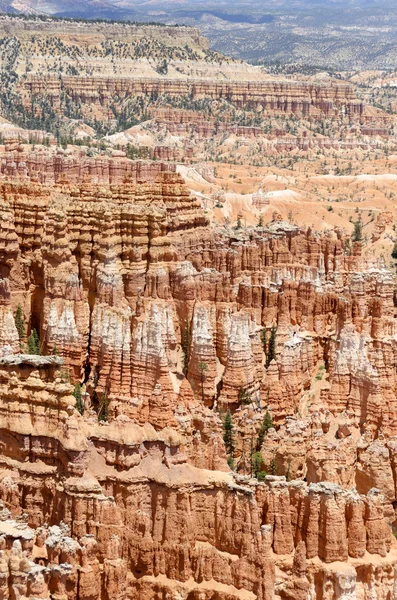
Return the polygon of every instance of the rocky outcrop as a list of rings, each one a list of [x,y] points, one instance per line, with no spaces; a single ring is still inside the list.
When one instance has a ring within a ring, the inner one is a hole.
[[[11,233],[5,237],[3,311],[9,323],[4,329],[3,347],[18,351],[18,338],[9,312],[21,303],[28,328],[39,328],[43,352],[59,351],[76,380],[88,377],[92,393],[114,395],[114,407],[124,405],[122,398],[136,397],[147,402],[157,386],[167,395],[178,394],[185,360],[185,372],[197,398],[203,397],[207,406],[256,402],[274,407],[275,419],[281,423],[287,415],[295,414],[320,361],[326,361],[329,387],[321,390],[322,400],[334,414],[351,409],[359,426],[371,427],[373,434],[385,427],[394,436],[393,407],[395,403],[393,280],[384,266],[364,264],[359,243],[350,256],[343,253],[343,238],[339,235],[320,236],[275,219],[267,228],[237,234],[223,229],[212,233],[197,201],[190,197],[178,174],[163,172],[153,184],[125,183],[108,189],[86,181],[76,186],[60,181],[55,191],[38,184],[2,184],[3,210]],[[276,331],[275,347],[269,347],[272,326]],[[388,400],[382,414],[379,410],[382,396]],[[34,221],[35,232],[26,225]]]
[[[44,26],[42,20],[19,18],[15,15],[2,15],[0,22],[0,30],[3,35],[16,37],[22,39],[36,35],[41,36],[45,35],[51,38],[62,36],[70,36],[76,42],[84,47],[87,43],[87,37],[91,36],[96,40],[105,40],[110,39],[120,42],[129,43],[143,39],[159,40],[165,45],[176,46],[188,46],[192,48],[208,48],[209,44],[207,39],[200,35],[199,29],[185,26],[169,27],[163,25],[137,24],[119,22],[115,23],[108,23],[92,22],[82,27],[80,23],[70,20],[66,22],[50,19],[46,21]]]
[[[104,593],[109,594],[116,598],[124,597],[121,590],[126,581],[125,562],[119,556],[119,540],[115,535],[110,539],[107,556],[101,565],[98,559],[98,545],[93,535],[82,536],[78,541],[70,536],[70,529],[64,524],[33,529],[23,520],[13,520],[9,511],[2,504],[0,526],[0,562],[1,566],[0,589],[4,598],[23,597],[28,599],[43,598],[99,598]]]
[[[196,100],[207,98],[216,100],[224,98],[237,107],[241,108],[248,105],[263,109],[268,114],[298,114],[304,116],[316,116],[339,117],[342,108],[353,118],[359,118],[363,111],[363,104],[358,100],[350,86],[344,83],[322,84],[288,80],[270,81],[216,81],[195,79],[145,78],[118,79],[70,77],[64,76],[61,80],[49,77],[43,78],[36,75],[28,77],[21,85],[24,91],[30,99],[44,93],[52,101],[54,106],[60,106],[61,86],[63,91],[68,93],[75,102],[89,103],[95,105],[106,105],[114,96],[135,96],[166,95],[172,98],[184,96]]]
[[[82,153],[80,158],[60,149],[50,151],[46,151],[42,148],[37,151],[25,152],[18,141],[10,142],[5,145],[5,152],[2,157],[0,168],[0,172],[4,179],[8,179],[38,182],[48,185],[57,183],[76,184],[84,182],[90,182],[94,184],[119,185],[127,181],[136,182],[154,182],[159,173],[167,171],[172,172],[176,170],[174,165],[166,165],[161,162],[131,161],[124,157],[109,158],[106,154],[91,158]]]
[[[369,248],[330,223],[344,220],[332,210],[322,233],[298,226],[275,210],[267,223],[269,202],[283,211],[301,200],[276,201],[274,193],[302,175],[294,158],[314,150],[334,157],[322,166],[316,184],[357,168],[345,162],[344,151],[381,150],[393,161],[392,115],[367,108],[347,84],[316,77],[280,80],[214,54],[195,29],[171,27],[62,23],[47,21],[45,35],[41,22],[0,17],[0,28],[16,36],[3,45],[4,106],[20,123],[50,125],[56,136],[42,136],[4,124],[0,175],[0,598],[25,600],[393,600],[397,593],[397,346],[395,277],[383,260],[363,258]],[[246,184],[227,180],[224,158],[251,162],[250,176],[260,186],[260,157],[284,153],[289,171],[283,179],[279,160],[259,192],[232,200],[227,187]],[[239,203],[262,212],[257,227],[210,225],[220,215],[242,218]],[[392,214],[384,211],[375,222],[365,222],[375,241],[392,236]],[[179,172],[189,174],[197,192],[191,196]],[[104,140],[88,144],[95,127]],[[305,193],[315,198],[308,171]],[[171,163],[199,159],[194,168]],[[159,159],[132,162],[126,155]],[[361,178],[352,176],[343,180],[349,186]],[[72,150],[70,141],[89,145]]]
[[[79,414],[66,400],[71,387],[54,369],[53,360],[43,364],[40,357],[27,364],[22,357],[18,364],[2,363],[0,396],[9,407],[13,397],[19,402],[19,412],[0,412],[0,422],[6,444],[2,449],[1,460],[0,495],[5,507],[0,514],[0,542],[3,546],[3,587],[18,585],[27,598],[35,598],[37,593],[61,594],[68,590],[68,598],[100,598],[104,595],[120,598],[155,598],[158,593],[187,593],[198,599],[203,589],[209,598],[216,589],[219,599],[241,598],[248,594],[253,598],[272,599],[276,588],[281,597],[294,597],[293,592],[316,585],[319,577],[327,589],[337,593],[339,582],[337,574],[341,560],[352,575],[352,589],[363,590],[361,577],[371,578],[373,561],[379,562],[378,578],[388,576],[381,589],[388,592],[395,586],[393,570],[397,560],[397,546],[389,528],[384,499],[376,489],[365,495],[345,490],[334,484],[307,484],[302,481],[287,482],[284,477],[268,476],[263,483],[219,471],[219,466],[210,471],[194,467],[183,455],[184,439],[191,439],[191,433],[186,430],[186,414],[176,412],[178,424],[156,433],[149,425],[137,426],[125,416],[103,425]],[[52,429],[39,416],[41,403],[58,409],[59,420]],[[209,444],[201,439],[195,449],[201,451]]]
[[[263,228],[210,228],[206,216],[177,173],[161,171],[154,182],[139,183],[129,179],[111,186],[91,182],[69,183],[64,177],[52,186],[33,181],[4,181],[0,186],[2,224],[0,240],[1,299],[0,414],[0,497],[13,519],[25,517],[36,543],[27,549],[26,574],[36,553],[48,569],[21,592],[33,600],[35,593],[92,599],[106,597],[132,599],[169,597],[269,600],[276,598],[306,598],[315,590],[320,599],[351,593],[366,600],[394,594],[397,551],[392,531],[395,524],[396,351],[393,277],[381,261],[365,262],[359,241],[347,253],[344,234],[338,230],[321,234],[284,222],[278,212]],[[42,357],[21,353],[32,329],[39,331]],[[225,414],[230,409],[232,442],[224,446]],[[26,332],[21,337],[15,317],[19,304]],[[61,549],[65,535],[74,552]]]
[[[387,227],[391,227],[393,223],[393,214],[389,211],[383,211],[378,214],[376,219],[375,226],[374,230],[372,234],[372,241],[374,242],[381,238]]]

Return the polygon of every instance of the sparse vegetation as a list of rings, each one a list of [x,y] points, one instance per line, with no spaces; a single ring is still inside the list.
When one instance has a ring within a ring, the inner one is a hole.
[[[235,450],[234,439],[234,427],[231,414],[230,409],[228,409],[224,418],[223,423],[223,439],[225,446],[226,452],[228,456],[228,463],[230,468],[234,469],[234,460],[233,455]]]
[[[23,344],[22,341],[24,338],[26,334],[25,322],[22,307],[19,303],[18,305],[15,316],[15,324],[18,334],[20,346],[20,347],[21,352],[23,348]]]
[[[239,404],[248,404],[252,402],[251,396],[248,391],[243,387],[245,386],[242,386],[239,388],[238,399]]]
[[[73,395],[75,397],[76,403],[76,408],[81,415],[85,414],[84,413],[84,406],[82,396],[82,387],[80,383],[78,383],[74,386]]]
[[[274,325],[271,330],[270,337],[267,350],[266,361],[266,368],[268,368],[269,367],[271,362],[276,358],[276,345],[277,329]]]
[[[261,452],[256,451],[251,454],[251,474],[260,481],[264,480],[267,474],[267,473],[263,468],[263,458]]]
[[[269,411],[266,411],[265,415],[260,428],[257,439],[256,448],[259,451],[262,447],[266,436],[268,432],[272,427],[273,429],[273,421],[271,415]]]
[[[363,238],[362,235],[362,222],[363,221],[359,220],[355,222],[354,223],[354,230],[352,236],[353,243],[354,242],[361,242]]]
[[[36,329],[33,329],[29,337],[28,338],[28,353],[32,355],[40,355],[41,353],[40,341],[39,336]]]
[[[108,395],[106,391],[101,394],[99,399],[98,414],[98,422],[107,422],[108,420],[108,408],[109,404]]]
[[[168,72],[168,64],[166,59],[164,59],[157,65],[156,69],[157,73],[161,74],[162,75],[166,75]]]

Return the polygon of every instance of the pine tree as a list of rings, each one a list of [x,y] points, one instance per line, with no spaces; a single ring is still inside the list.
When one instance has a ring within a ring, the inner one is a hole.
[[[239,217],[238,216],[235,228],[237,230],[241,229],[242,225],[241,222],[241,218]]]
[[[276,475],[277,471],[277,467],[275,457],[273,457],[271,461],[270,468],[271,475]]]
[[[251,477],[253,476],[259,480],[259,481],[263,481],[267,475],[266,471],[262,470],[263,458],[261,452],[258,450],[254,450],[252,438],[251,439],[250,462],[250,473]]]
[[[34,355],[39,355],[41,354],[39,337],[37,332],[36,329],[33,329],[28,339],[28,353]]]
[[[396,241],[393,248],[392,253],[392,255],[391,253],[393,259],[397,260],[397,241]]]
[[[258,225],[256,226],[260,227],[263,227],[263,216],[261,213],[258,220]]]
[[[272,418],[268,410],[266,412],[262,422],[258,435],[257,439],[257,443],[256,447],[258,451],[260,450],[263,444],[265,437],[270,429],[273,428],[273,423]]]
[[[261,341],[264,351],[266,351],[267,341],[267,333],[266,328],[263,328],[260,333],[260,337]]]
[[[159,74],[166,75],[168,72],[168,64],[166,59],[164,58],[161,63],[158,64],[156,68],[156,70]]]
[[[85,414],[84,413],[84,406],[82,398],[81,386],[80,382],[74,386],[73,395],[75,397],[76,403],[76,408],[81,415]]]
[[[20,342],[20,350],[22,350],[22,341],[21,341],[25,336],[26,330],[25,328],[24,317],[21,305],[19,304],[16,311],[15,318],[15,324]]]
[[[354,223],[354,230],[352,235],[352,239],[354,242],[358,242],[362,241],[362,222],[363,221],[359,220]]]
[[[257,451],[252,454],[252,460],[251,458],[252,464],[252,471],[254,476],[257,477],[261,470],[262,463],[263,461],[261,452]]]
[[[107,394],[105,391],[102,395],[101,401],[98,412],[98,422],[107,422],[108,420],[108,406],[109,402],[108,399]]]
[[[267,475],[267,472],[265,470],[261,470],[263,471],[259,471],[256,475],[257,480],[258,478],[258,481],[264,481]]]
[[[239,403],[242,404],[249,404],[251,401],[251,396],[248,391],[245,390],[243,386],[242,385],[239,389],[238,398]]]
[[[266,361],[266,368],[268,368],[271,362],[275,359],[276,355],[276,340],[277,330],[275,326],[273,326],[271,330]]]
[[[254,467],[254,476],[260,481],[264,481],[267,475],[266,471],[262,469],[263,459],[262,454],[259,452],[255,452],[253,461]]]
[[[267,434],[269,430],[274,427],[271,415],[268,411],[267,410],[264,419],[264,423],[265,431]]]
[[[59,372],[59,376],[62,382],[65,383],[70,383],[71,379],[69,369],[68,371],[67,367],[62,367]]]
[[[223,438],[225,446],[226,452],[229,456],[233,455],[235,447],[234,446],[234,428],[232,420],[232,416],[229,408],[228,410],[223,423]]]

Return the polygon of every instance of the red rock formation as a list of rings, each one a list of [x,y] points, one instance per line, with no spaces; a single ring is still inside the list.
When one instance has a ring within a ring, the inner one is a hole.
[[[378,214],[375,224],[375,228],[372,237],[372,241],[374,242],[378,240],[382,235],[385,231],[387,226],[392,226],[393,222],[393,214],[389,211],[383,211]]]
[[[220,599],[238,598],[249,592],[258,599],[272,599],[275,585],[283,590],[283,597],[292,597],[292,590],[307,589],[319,572],[336,594],[338,580],[333,581],[334,563],[344,561],[355,577],[371,568],[366,556],[383,557],[385,570],[397,561],[397,547],[384,516],[382,496],[376,492],[361,496],[332,484],[287,483],[283,477],[267,477],[263,484],[222,472],[201,470],[188,464],[182,455],[183,439],[192,436],[186,429],[186,417],[173,426],[174,431],[156,433],[146,425],[135,426],[125,417],[101,426],[89,419],[84,419],[71,405],[66,409],[71,385],[53,376],[56,360],[43,357],[17,358],[1,363],[1,396],[5,400],[0,416],[2,430],[9,440],[1,455],[0,495],[6,507],[0,521],[5,553],[10,552],[10,586],[16,573],[37,573],[19,581],[25,596],[33,599],[39,593],[63,594],[67,588],[69,598],[99,598],[106,594],[114,597],[145,598],[177,590],[184,594],[188,589],[199,599],[200,590],[217,590]],[[28,515],[28,525],[12,523],[9,511],[17,516],[22,510]],[[53,404],[54,410],[50,418],[37,419],[40,408]],[[19,401],[19,408],[10,420],[6,407],[12,399]],[[382,589],[387,592],[393,588],[392,578]],[[17,566],[17,557],[26,561],[26,567]],[[35,570],[31,560],[46,567]],[[285,581],[291,567],[294,578]],[[9,584],[3,576],[3,589]],[[66,524],[58,527],[57,518]]]
[[[164,78],[118,79],[70,77],[64,76],[62,80],[62,88],[76,101],[104,106],[116,95],[140,96],[154,94],[165,94],[170,97],[186,96],[193,99],[210,98],[215,99],[224,98],[240,108],[248,104],[262,108],[268,114],[290,113],[304,115],[338,117],[341,107],[344,107],[351,117],[359,118],[363,111],[363,105],[356,97],[351,87],[344,83],[333,83],[329,85],[289,80],[272,81],[225,81],[169,79]],[[45,93],[51,100],[55,108],[60,105],[61,83],[59,79],[47,77],[31,76],[22,85],[29,98]]]
[[[157,162],[132,161],[123,157],[110,158],[104,155],[91,158],[82,153],[79,158],[60,149],[48,151],[41,147],[38,151],[24,152],[20,145],[7,146],[0,167],[0,173],[7,179],[16,179],[38,181],[44,184],[65,183],[77,184],[87,180],[94,184],[121,185],[125,180],[154,182],[159,173],[166,171],[175,171],[175,166]]]
[[[31,599],[50,593],[69,598],[122,598],[137,600],[177,595],[193,598],[272,600],[276,589],[280,598],[305,598],[313,588],[321,599],[352,594],[370,600],[367,582],[378,581],[384,597],[393,593],[397,546],[391,533],[396,499],[396,349],[392,275],[381,263],[365,264],[359,242],[345,255],[342,233],[317,234],[284,222],[277,213],[267,227],[243,230],[211,229],[201,208],[175,172],[161,172],[154,183],[126,182],[110,186],[84,181],[76,185],[62,179],[53,187],[26,181],[1,183],[0,266],[1,270],[0,335],[0,497],[15,519],[26,512],[29,528],[67,524],[72,543],[38,532],[35,554],[55,565],[48,577],[33,579],[31,592],[21,575],[21,593]],[[39,329],[43,356],[19,355],[20,342],[13,315],[21,303],[27,331]],[[233,414],[236,475],[228,471],[222,433],[223,412],[228,408]],[[78,382],[82,383],[79,411],[72,390]],[[273,349],[268,335],[274,326],[276,332]],[[266,410],[274,420],[264,427]]]
[[[0,524],[0,538],[1,542],[0,559],[1,568],[0,589],[4,598],[23,597],[28,599],[53,597],[58,598],[77,598],[85,599],[100,598],[104,592],[115,598],[124,597],[121,590],[126,581],[125,562],[119,556],[119,539],[114,535],[109,541],[109,557],[104,558],[102,566],[103,572],[99,571],[100,564],[97,557],[97,545],[94,536],[84,536],[78,541],[70,536],[70,529],[64,524],[33,529],[24,522],[13,520],[8,510],[2,506],[2,514]]]

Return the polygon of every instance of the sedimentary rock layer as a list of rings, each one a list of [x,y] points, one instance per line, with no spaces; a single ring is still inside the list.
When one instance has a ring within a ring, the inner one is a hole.
[[[143,39],[157,40],[167,45],[174,46],[188,46],[194,48],[209,48],[209,41],[200,34],[199,29],[185,26],[171,27],[159,25],[133,24],[120,22],[116,23],[109,23],[87,22],[83,25],[77,22],[52,19],[46,20],[43,26],[43,20],[31,19],[20,19],[14,16],[2,15],[0,19],[0,31],[3,36],[14,36],[21,39],[29,38],[33,35],[71,39],[79,45],[86,46],[94,41],[98,42],[110,39],[119,42],[131,42]]]
[[[339,117],[342,110],[351,116],[359,118],[363,111],[363,105],[356,97],[350,85],[344,83],[320,84],[292,81],[217,81],[193,79],[141,78],[122,79],[93,77],[89,78],[63,76],[62,79],[49,77],[31,76],[20,84],[30,99],[42,94],[51,99],[55,107],[59,106],[61,91],[67,92],[74,101],[105,106],[116,96],[122,97],[160,95],[176,98],[183,96],[196,100],[205,98],[216,99],[223,98],[238,107],[250,106],[260,108],[270,114],[294,113],[305,116],[320,115],[331,117]]]
[[[0,289],[0,497],[8,511],[3,522],[26,516],[31,532],[25,558],[5,535],[3,591],[12,590],[21,572],[21,592],[30,599],[57,592],[59,598],[140,600],[164,598],[266,600],[286,598],[342,598],[348,594],[368,600],[392,597],[396,584],[397,545],[392,532],[395,523],[396,347],[393,276],[381,262],[365,263],[360,242],[351,243],[339,229],[323,235],[282,221],[277,213],[267,226],[241,230],[211,228],[199,202],[191,197],[179,174],[161,171],[153,183],[126,182],[113,185],[61,181],[52,186],[30,181],[1,182]],[[234,425],[234,449],[224,446],[224,413],[230,409]],[[34,328],[39,332],[41,356],[25,355],[27,336]],[[37,547],[47,547],[46,572],[31,566]],[[273,418],[261,440],[258,435],[267,410]],[[25,331],[17,331],[17,306],[22,313]],[[226,450],[234,463],[236,475],[228,468]],[[54,554],[48,541],[55,535],[58,551]],[[71,393],[79,382],[80,405]]]
[[[397,558],[396,543],[390,532],[382,495],[374,490],[365,497],[332,484],[306,484],[302,481],[286,482],[284,477],[269,477],[262,483],[220,471],[217,465],[212,471],[196,467],[184,453],[184,443],[192,433],[185,430],[189,419],[197,419],[200,409],[190,403],[179,426],[156,433],[150,425],[139,426],[120,418],[102,426],[79,415],[72,405],[71,387],[59,371],[54,375],[55,365],[38,358],[28,362],[23,355],[12,361],[4,360],[0,366],[0,422],[2,430],[0,493],[5,508],[0,514],[0,535],[3,593],[17,589],[30,599],[53,593],[55,597],[85,600],[107,597],[129,599],[169,597],[236,599],[272,599],[276,588],[278,598],[306,598],[310,590],[317,589],[321,599],[332,593],[336,596],[344,585],[364,598],[370,598],[367,582],[371,581],[386,594],[393,593]],[[195,446],[195,453],[200,454],[207,446],[202,438]],[[26,514],[27,526],[19,515]],[[19,522],[12,521],[11,512]]]
[[[66,183],[80,183],[84,181],[109,185],[116,184],[121,184],[126,181],[137,182],[154,182],[157,176],[164,171],[175,171],[175,165],[167,165],[161,162],[137,161],[130,161],[123,156],[109,157],[104,154],[92,158],[85,155],[78,157],[69,154],[61,149],[46,151],[42,148],[38,151],[25,151],[17,140],[7,139],[5,147],[5,152],[1,160],[0,171],[4,178],[18,180],[32,180],[46,184],[54,184],[62,180]]]

